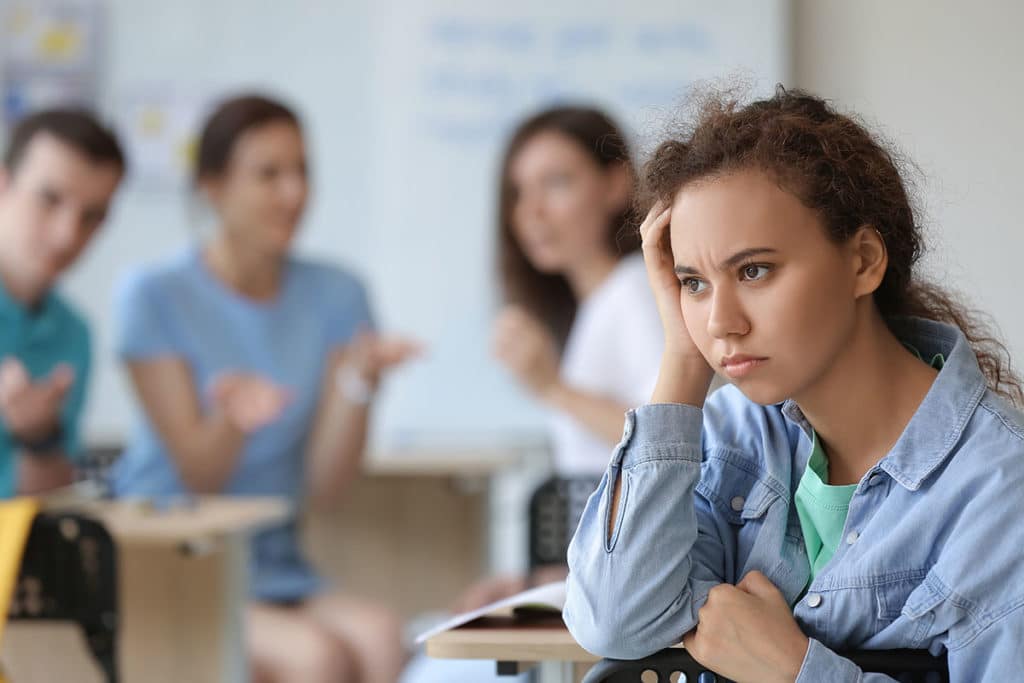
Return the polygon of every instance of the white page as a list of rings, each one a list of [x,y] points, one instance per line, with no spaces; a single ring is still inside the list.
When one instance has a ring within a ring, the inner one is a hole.
[[[536,587],[484,606],[472,611],[457,615],[430,629],[417,637],[416,642],[418,644],[439,633],[458,627],[478,618],[503,609],[510,608],[538,605],[560,611],[564,607],[566,586],[565,581],[558,581]]]

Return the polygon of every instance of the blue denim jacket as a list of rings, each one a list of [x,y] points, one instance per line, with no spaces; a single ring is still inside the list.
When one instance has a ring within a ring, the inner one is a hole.
[[[703,410],[679,404],[648,405],[627,413],[624,435],[596,492],[591,496],[568,552],[570,570],[564,620],[583,648],[600,655],[634,660],[673,644],[694,627],[711,586],[724,582],[735,584],[750,570],[761,570],[794,606],[794,617],[811,641],[798,682],[890,681],[885,675],[865,674],[832,649],[928,648],[936,655],[946,648],[952,681],[1024,680],[1024,417],[988,389],[975,356],[959,329],[913,318],[902,322],[897,334],[927,357],[941,352],[948,360],[894,448],[863,476],[852,499],[840,549],[812,582],[793,496],[811,451],[810,426],[794,403],[758,406],[729,385],[710,396]],[[616,478],[623,480],[613,534],[608,538],[610,498]]]

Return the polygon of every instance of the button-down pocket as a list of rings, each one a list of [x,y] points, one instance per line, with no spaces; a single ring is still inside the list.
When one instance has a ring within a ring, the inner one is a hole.
[[[756,463],[735,452],[718,450],[709,452],[702,466],[701,478],[696,490],[717,508],[720,514],[733,524],[742,525],[747,521],[761,518],[769,508],[780,496],[781,492],[775,487],[767,476],[757,471]]]
[[[876,632],[872,634],[850,633],[849,647],[871,649],[927,649],[936,638],[945,638],[951,628],[967,616],[966,612],[945,594],[940,583],[930,580],[925,569],[918,572],[910,573],[896,581],[889,580],[874,587],[877,609]]]
[[[774,573],[775,563],[781,562],[781,558],[785,527],[785,511],[779,512],[782,516],[766,526],[769,511],[781,498],[779,487],[766,474],[759,472],[755,462],[737,452],[724,450],[707,451],[696,492],[711,504],[717,517],[726,521],[735,529],[737,555],[735,566],[726,568],[727,576],[734,575],[738,581],[749,568],[758,568],[770,576]],[[762,558],[755,566],[747,567],[750,558]],[[769,558],[773,559],[769,566],[763,562]]]
[[[865,623],[863,630],[854,628],[849,635],[849,647],[859,647],[866,643],[871,643],[873,647],[882,647],[895,649],[917,647],[917,623],[908,624],[903,614],[906,603],[919,588],[927,573],[926,568],[914,571],[906,571],[896,575],[879,577],[878,582],[870,589],[871,595],[863,598],[868,599],[873,598],[875,622],[869,627]],[[880,646],[876,641],[886,644]]]
[[[929,575],[908,597],[901,611],[901,615],[914,623],[912,647],[927,648],[935,638],[948,634],[954,627],[970,616],[965,607],[950,598],[941,582]]]

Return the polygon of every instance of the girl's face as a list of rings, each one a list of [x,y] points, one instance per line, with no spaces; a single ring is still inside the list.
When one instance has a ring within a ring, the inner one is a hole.
[[[853,335],[857,322],[857,303],[866,288],[856,238],[842,246],[828,240],[820,216],[774,182],[768,175],[757,171],[741,171],[684,186],[675,197],[671,213],[670,236],[675,268],[682,284],[680,304],[685,324],[697,347],[713,369],[732,379],[748,398],[764,406],[798,396],[815,387],[833,366]]]
[[[237,138],[223,175],[207,184],[207,192],[218,214],[223,228],[260,252],[281,255],[287,251],[296,232],[307,201],[308,189],[306,158],[302,136],[298,128],[290,122],[276,121],[250,129]]]
[[[530,263],[539,271],[550,274],[563,273],[582,261],[606,254],[610,251],[607,234],[610,219],[625,208],[630,189],[628,169],[622,164],[603,169],[578,142],[558,132],[544,130],[527,140],[514,156],[509,167],[509,179],[513,188],[513,203],[510,216],[513,234]]]

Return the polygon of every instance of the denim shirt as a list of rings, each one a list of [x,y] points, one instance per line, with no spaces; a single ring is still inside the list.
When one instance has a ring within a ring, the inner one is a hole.
[[[634,660],[674,644],[697,624],[697,614],[714,584],[736,583],[752,569],[764,572],[794,607],[794,617],[811,642],[797,681],[891,681],[886,675],[866,674],[832,650],[926,648],[937,654],[946,649],[952,681],[1020,680],[1024,673],[1024,468],[1024,417],[987,388],[976,358],[962,333],[952,326],[919,319],[901,321],[895,333],[928,357],[941,352],[948,360],[892,450],[863,476],[853,497],[839,550],[808,587],[809,566],[793,496],[811,451],[810,426],[793,401],[761,407],[729,385],[710,396],[703,410],[680,404],[647,405],[628,413],[623,437],[597,490],[590,498],[568,552],[569,572],[564,620],[583,648],[597,655]],[[611,492],[621,478],[620,501],[612,535],[608,535]]]

